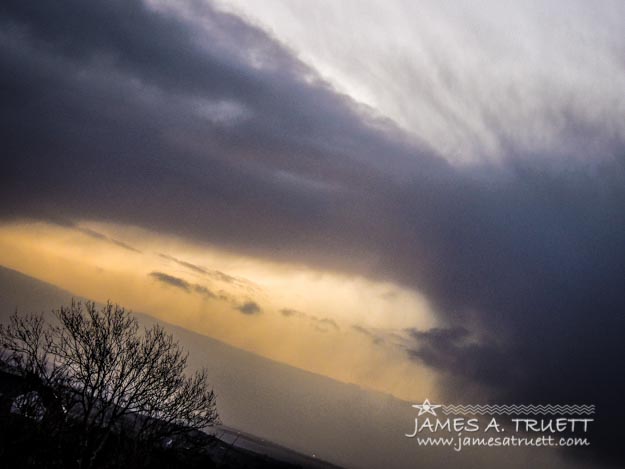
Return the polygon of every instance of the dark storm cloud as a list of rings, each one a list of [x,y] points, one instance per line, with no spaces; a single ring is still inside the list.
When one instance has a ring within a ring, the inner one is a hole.
[[[449,373],[454,377],[463,376],[473,381],[499,386],[512,384],[515,372],[518,368],[517,357],[508,350],[490,343],[486,343],[473,339],[469,331],[463,327],[452,327],[448,328],[434,328],[424,331],[413,329],[407,331],[415,342],[413,347],[407,348],[410,356],[421,361],[428,366]]]
[[[286,256],[298,251],[303,232],[314,238],[331,235],[333,227],[362,196],[368,184],[384,184],[384,179],[374,167],[382,165],[377,155],[390,152],[408,158],[408,146],[391,142],[381,122],[362,123],[358,110],[347,98],[336,95],[320,82],[309,83],[314,74],[263,35],[236,18],[206,10],[206,28],[201,31],[168,16],[156,13],[135,2],[68,2],[59,11],[50,4],[36,7],[18,2],[3,2],[4,20],[2,50],[3,110],[6,153],[21,156],[3,160],[3,216],[60,214],[69,217],[108,217],[194,237],[244,244],[255,238],[258,248],[273,247],[278,229],[283,233],[282,250]],[[232,117],[229,108],[240,109],[241,117]],[[369,161],[354,174],[352,165]],[[335,197],[341,197],[346,203],[335,205]]]
[[[591,403],[610,410],[597,422],[602,435],[593,449],[615,456],[620,450],[610,426],[625,418],[623,406],[614,407],[625,392],[622,360],[625,355],[625,297],[622,293],[625,274],[625,139],[617,133],[597,147],[607,152],[598,158],[563,142],[568,158],[536,158],[511,141],[498,166],[452,167],[431,151],[325,85],[313,72],[260,31],[237,18],[214,11],[210,6],[197,7],[202,27],[130,1],[5,2],[0,5],[0,89],[3,156],[0,165],[0,216],[5,219],[62,217],[73,220],[90,219],[127,223],[265,256],[373,275],[421,289],[448,329],[414,333],[410,356],[446,373],[493,386],[500,401],[567,403]],[[573,108],[551,110],[564,127],[592,142],[607,135],[581,124]],[[185,290],[192,287],[164,274],[158,280]]]

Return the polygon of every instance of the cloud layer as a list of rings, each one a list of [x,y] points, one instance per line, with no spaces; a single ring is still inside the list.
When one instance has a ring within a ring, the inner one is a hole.
[[[456,0],[452,2],[433,0],[388,0],[383,3],[357,0],[319,0],[314,2],[269,0],[262,3],[233,0],[220,0],[222,7],[245,15],[269,30],[317,69],[342,91],[390,116],[404,128],[437,148],[449,161],[460,162],[508,159],[511,152],[523,152],[525,158],[570,158],[581,150],[601,160],[614,150],[614,140],[622,139],[625,127],[621,117],[625,111],[625,76],[621,59],[625,50],[622,34],[625,6],[619,0],[604,0],[591,9],[584,0],[527,1],[503,0]]]

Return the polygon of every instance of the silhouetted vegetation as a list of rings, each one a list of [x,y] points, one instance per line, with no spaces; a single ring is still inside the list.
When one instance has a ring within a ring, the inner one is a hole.
[[[60,307],[49,322],[41,315],[13,315],[8,325],[0,325],[0,343],[4,365],[2,399],[2,460],[16,462],[16,466],[53,467],[194,467],[201,462],[202,467],[211,467],[210,459],[200,450],[209,446],[212,438],[199,430],[219,422],[215,394],[208,386],[205,371],[186,374],[187,356],[173,337],[158,325],[141,330],[136,319],[122,308],[108,304],[99,309],[92,303],[73,302],[69,307]]]

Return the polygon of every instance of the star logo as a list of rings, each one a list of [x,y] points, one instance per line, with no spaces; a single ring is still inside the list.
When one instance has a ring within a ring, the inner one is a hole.
[[[419,409],[419,413],[418,416],[420,416],[425,413],[429,413],[433,415],[434,416],[436,416],[435,408],[436,409],[441,407],[441,405],[434,405],[430,403],[429,399],[425,399],[423,403],[424,404],[415,404],[411,406],[414,408]]]

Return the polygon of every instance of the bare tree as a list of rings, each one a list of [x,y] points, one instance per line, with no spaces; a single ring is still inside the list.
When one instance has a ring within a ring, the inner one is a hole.
[[[48,324],[41,315],[12,316],[8,325],[0,327],[0,344],[4,350],[5,360],[13,369],[29,380],[42,395],[44,404],[57,423],[78,425],[80,446],[79,467],[92,467],[112,434],[128,434],[134,441],[154,442],[165,436],[174,437],[179,434],[201,429],[218,422],[215,393],[207,387],[207,377],[204,370],[186,375],[187,355],[171,335],[158,325],[140,331],[137,320],[122,308],[109,303],[98,310],[93,302],[83,304],[73,301],[71,305],[55,311],[54,322]]]

